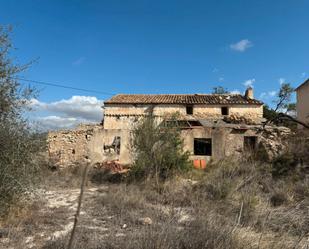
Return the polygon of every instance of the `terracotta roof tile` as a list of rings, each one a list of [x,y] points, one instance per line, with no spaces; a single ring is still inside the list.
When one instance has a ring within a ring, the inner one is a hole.
[[[258,105],[262,105],[263,103],[255,99],[248,99],[244,96],[239,94],[152,94],[119,94],[114,96],[110,99],[104,102],[104,104],[214,104],[212,105],[219,104],[237,104]]]

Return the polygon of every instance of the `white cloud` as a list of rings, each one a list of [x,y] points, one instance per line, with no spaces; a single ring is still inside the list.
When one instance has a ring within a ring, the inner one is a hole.
[[[81,123],[83,123],[82,120],[75,118],[69,117],[65,118],[67,117],[52,116],[39,117],[35,119],[36,125],[40,129],[44,130],[48,130],[67,129],[72,128],[76,126]]]
[[[251,47],[253,47],[253,43],[249,40],[247,39],[243,39],[236,43],[230,45],[230,49],[235,50],[233,51],[244,52]]]
[[[308,73],[305,72],[301,73],[300,78],[306,78],[307,74]]]
[[[281,77],[281,78],[278,79],[279,84],[281,85],[286,82],[286,79]]]
[[[233,94],[240,94],[240,91],[237,89],[232,90],[230,93]]]
[[[224,77],[220,77],[218,80],[219,82],[223,82],[224,81]]]
[[[49,103],[41,102],[36,99],[32,99],[30,102],[30,106],[39,111],[47,111],[60,114],[65,117],[76,117],[94,121],[102,119],[102,110],[101,105],[102,107],[103,102],[99,100],[95,97],[87,96],[73,96],[69,99],[65,99]]]
[[[273,97],[278,93],[275,91],[270,91],[268,92],[263,92],[260,94],[260,98],[263,99],[268,99]]]
[[[75,126],[80,123],[99,123],[102,119],[103,115],[103,111],[101,107],[104,101],[99,100],[95,97],[87,96],[72,96],[71,98],[53,102],[48,103],[40,101],[36,99],[32,99],[29,103],[30,107],[32,107],[33,111],[37,112],[40,116],[34,119],[48,128],[54,129],[59,128],[69,128]]]
[[[215,68],[211,71],[214,73],[218,73],[219,71],[219,69]]]
[[[79,57],[79,58],[73,61],[72,64],[72,65],[77,66],[78,66],[84,63],[85,59],[85,57]]]
[[[246,80],[243,84],[245,87],[253,87],[253,83],[254,84],[256,80],[254,78]]]

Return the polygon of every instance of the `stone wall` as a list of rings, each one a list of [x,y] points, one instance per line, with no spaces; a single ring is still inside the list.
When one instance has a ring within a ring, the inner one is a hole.
[[[50,158],[52,159],[57,167],[67,167],[84,161],[85,158],[89,158],[93,164],[111,161],[116,161],[122,164],[131,164],[134,157],[131,146],[131,131],[128,129],[105,129],[101,126],[87,126],[85,127],[80,127],[74,130],[66,131],[50,132],[48,136],[48,146]],[[203,126],[185,129],[182,130],[181,135],[184,141],[184,150],[190,152],[190,159],[218,160],[228,156],[241,156],[245,151],[245,137],[256,137],[256,145],[260,144],[265,150],[270,160],[277,155],[284,152],[284,145],[283,140],[290,132],[289,128],[281,127],[267,127],[263,130],[258,125],[248,125],[224,124],[226,125]],[[202,156],[194,154],[194,139],[211,138],[212,152],[212,156]],[[118,141],[117,145],[115,145],[115,141]]]
[[[215,160],[219,160],[227,156],[240,156],[244,151],[244,138],[247,136],[251,136],[256,137],[257,145],[260,139],[260,136],[255,126],[249,126],[245,129],[240,129],[236,126],[234,127],[205,127],[190,129],[182,130],[181,135],[184,141],[184,150],[189,151],[191,155],[190,158],[191,160],[198,159],[204,159],[208,161],[211,159]],[[194,155],[194,138],[210,138],[212,142],[212,156],[200,156]]]
[[[81,125],[75,129],[71,130],[67,130],[55,131],[49,132],[47,140],[48,144],[48,149],[49,157],[56,167],[65,167],[73,165],[77,163],[81,163],[85,159],[89,157],[88,144],[92,137],[95,131],[101,130],[104,127],[97,125]]]
[[[187,119],[220,119],[225,117],[221,115],[221,105],[194,105],[193,110],[193,115],[186,115],[186,105],[157,105],[153,106],[149,105],[109,105],[105,106],[104,115],[104,129],[131,129],[135,122],[136,122],[142,117],[146,115],[152,110],[153,115],[159,117],[165,117],[177,113],[180,115],[180,118]],[[248,119],[252,119],[255,123],[259,123],[263,117],[263,107],[260,105],[226,105],[229,109],[229,115],[238,116],[242,116]]]
[[[48,151],[50,159],[57,168],[62,168],[75,165],[79,163],[83,163],[86,158],[91,160],[92,163],[99,163],[109,161],[118,161],[123,164],[127,164],[131,162],[129,145],[130,143],[130,134],[128,130],[119,130],[115,129],[109,130],[104,129],[102,125],[84,125],[71,130],[65,130],[49,132],[48,135]],[[115,140],[119,142],[118,148],[115,144]]]
[[[130,164],[132,161],[131,155],[130,136],[130,131],[125,129],[122,130],[118,129],[114,129],[106,130],[108,129],[103,129],[94,132],[92,139],[88,142],[89,156],[93,163],[99,162],[112,161],[118,161],[122,164]],[[116,138],[119,138],[119,151],[115,150],[112,145]]]

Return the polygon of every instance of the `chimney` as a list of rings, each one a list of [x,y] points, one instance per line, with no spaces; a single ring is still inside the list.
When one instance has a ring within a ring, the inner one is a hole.
[[[246,89],[245,96],[247,99],[254,99],[253,88],[251,87],[249,87]]]

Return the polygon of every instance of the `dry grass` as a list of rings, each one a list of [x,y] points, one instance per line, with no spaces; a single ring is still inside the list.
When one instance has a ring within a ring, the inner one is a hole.
[[[153,181],[135,184],[109,184],[107,192],[91,204],[91,216],[96,217],[105,217],[105,226],[109,228],[107,233],[102,235],[88,231],[81,227],[78,232],[75,248],[111,248],[134,248],[175,249],[220,248],[301,248],[309,231],[308,200],[307,195],[295,194],[298,185],[309,187],[307,181],[290,178],[274,180],[269,166],[253,162],[235,162],[230,161],[223,161],[208,168],[206,172],[191,173],[191,180],[182,178],[175,178],[162,184],[159,190]],[[47,243],[44,249],[59,248],[64,248],[67,237]],[[139,219],[144,217],[150,217],[153,223],[149,225],[142,225]]]
[[[305,245],[309,230],[309,200],[308,196],[309,182],[307,177],[300,177],[297,173],[280,178],[273,178],[270,165],[251,161],[237,162],[230,159],[209,166],[206,171],[193,171],[185,177],[175,177],[161,184],[158,189],[157,183],[151,181],[135,183],[108,183],[100,185],[94,194],[86,196],[82,209],[86,213],[82,217],[78,227],[74,249],[80,249],[84,248],[95,249],[105,248],[112,249],[150,248],[157,249],[165,249],[174,248],[178,249],[217,248],[301,248]],[[59,224],[68,219],[68,213],[65,207],[50,210],[40,211],[34,206],[26,217],[20,216],[17,230],[8,237],[12,238],[16,237],[13,248],[23,248],[22,240],[49,226],[52,232],[63,229]],[[50,249],[66,248],[69,238],[65,235],[41,243],[39,248]],[[62,191],[70,191],[79,181],[79,170],[63,176],[68,181],[60,184]],[[53,173],[48,181],[53,188],[63,179],[57,173]],[[144,225],[140,220],[148,216],[152,221],[152,225]],[[1,230],[0,235],[7,236],[7,231]],[[87,189],[91,186],[89,182]]]

